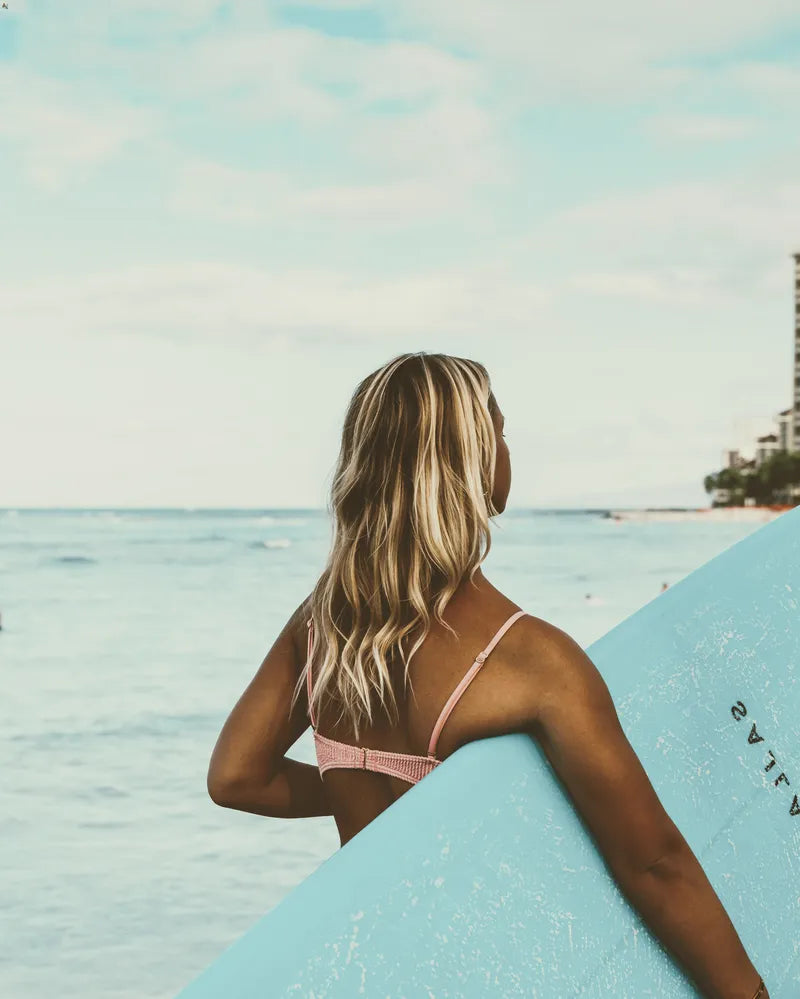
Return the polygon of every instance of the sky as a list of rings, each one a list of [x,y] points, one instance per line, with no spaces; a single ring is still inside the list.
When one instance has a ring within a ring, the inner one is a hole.
[[[483,362],[504,413],[514,472],[509,507],[704,506],[703,481],[732,446],[752,455],[754,436],[771,431],[775,414],[792,405],[794,253],[800,251],[800,14],[797,0],[650,0],[458,0],[327,0],[323,3],[192,0],[84,0],[75,3],[9,0],[0,25],[0,507],[59,506],[323,507],[327,500],[345,409],[358,381],[404,351],[445,351]]]

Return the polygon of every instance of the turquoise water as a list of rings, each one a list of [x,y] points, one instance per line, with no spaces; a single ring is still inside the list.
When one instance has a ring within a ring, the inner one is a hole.
[[[222,723],[295,606],[308,594],[324,561],[330,537],[329,521],[323,512],[285,511],[0,511],[0,665],[4,694],[0,707],[0,978],[6,999],[52,996],[62,999],[169,999],[339,845],[332,819],[277,820],[217,808],[205,793],[208,758]],[[484,574],[525,609],[560,626],[585,647],[671,584],[757,528],[748,524],[614,522],[596,514],[511,510],[498,519]],[[313,761],[313,747],[307,731],[291,751],[299,760]]]

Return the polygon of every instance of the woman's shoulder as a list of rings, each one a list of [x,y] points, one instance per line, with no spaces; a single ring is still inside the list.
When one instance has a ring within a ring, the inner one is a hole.
[[[520,661],[534,656],[541,643],[554,644],[570,638],[560,628],[543,618],[533,613],[484,579],[484,593],[474,594],[468,604],[461,608],[460,618],[471,623],[482,622],[482,630],[486,631],[487,622],[491,621],[491,628],[500,629],[512,618],[519,615],[503,635],[502,642],[507,651],[515,650]]]
[[[575,729],[585,727],[587,714],[614,714],[613,703],[601,672],[580,644],[565,630],[542,618],[526,614],[517,624],[514,639],[508,643],[505,659],[513,665],[520,706],[527,706],[529,724],[538,732],[563,723],[566,718]]]
[[[297,660],[304,666],[306,660],[308,637],[308,623],[311,617],[311,593],[296,607],[285,626],[291,634]]]
[[[535,639],[539,642],[549,647],[559,647],[574,641],[568,633],[552,622],[526,611],[524,616],[520,618],[516,626],[518,636],[524,636],[525,640]]]
[[[508,671],[507,678],[521,709],[527,703],[533,722],[543,703],[558,695],[559,687],[569,674],[575,683],[590,663],[579,644],[564,630],[548,620],[525,610],[503,636],[501,658]]]

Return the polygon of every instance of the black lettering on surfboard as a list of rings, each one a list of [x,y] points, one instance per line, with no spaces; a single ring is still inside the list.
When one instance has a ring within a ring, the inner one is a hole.
[[[747,709],[742,701],[737,701],[730,709],[734,720],[739,721],[747,715]],[[764,741],[764,737],[758,733],[756,724],[753,723],[748,734],[748,743],[752,745]],[[790,805],[789,812],[790,816],[800,816],[800,796],[795,794]],[[785,772],[781,771],[772,783],[777,787],[782,782],[789,787],[791,783]],[[764,768],[764,772],[769,772],[778,762],[772,750],[767,749],[770,760]]]
[[[764,737],[757,734],[756,725],[754,722],[748,736],[748,743],[753,744],[759,742],[764,741]]]

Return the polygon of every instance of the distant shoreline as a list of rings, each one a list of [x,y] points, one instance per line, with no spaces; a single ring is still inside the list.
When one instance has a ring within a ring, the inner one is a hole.
[[[604,516],[614,521],[644,521],[651,522],[696,521],[730,523],[762,523],[771,521],[792,508],[792,506],[770,506],[687,508],[646,508],[642,510],[610,510]]]
[[[767,522],[793,507],[777,506],[694,508],[690,507],[614,508],[600,506],[588,508],[552,507],[511,507],[506,511],[510,517],[549,516],[555,515],[590,516],[615,521],[703,521],[726,522]],[[327,509],[320,507],[140,507],[27,507],[0,507],[0,517],[63,515],[77,517],[95,517],[111,519],[125,515],[150,517],[155,516],[174,517],[178,516],[247,517],[281,516],[328,517]]]

